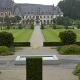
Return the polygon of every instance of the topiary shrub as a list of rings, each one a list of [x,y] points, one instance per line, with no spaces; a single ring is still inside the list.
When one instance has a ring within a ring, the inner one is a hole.
[[[23,29],[23,26],[20,24],[19,23],[18,29]]]
[[[72,55],[70,54],[75,55],[80,55],[80,46],[79,46],[75,44],[71,45],[67,45],[60,47],[58,47],[58,50],[60,54],[65,55]]]
[[[0,54],[1,56],[12,55],[13,53],[12,54],[11,49],[5,46],[0,46]]]
[[[44,24],[41,24],[41,29],[44,29]]]
[[[31,29],[34,29],[34,24],[31,24]]]
[[[42,80],[42,58],[27,58],[26,61],[26,80]]]
[[[64,44],[74,44],[76,41],[77,36],[76,35],[73,31],[69,30],[67,31],[61,32],[60,31],[59,36],[61,40]]]
[[[0,32],[0,46],[7,46],[8,47],[13,46],[14,38],[12,34],[8,32]]]
[[[79,80],[80,80],[80,64],[78,64],[73,72],[74,75],[78,76]]]

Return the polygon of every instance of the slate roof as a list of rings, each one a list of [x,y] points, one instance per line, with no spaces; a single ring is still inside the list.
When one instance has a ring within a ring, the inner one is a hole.
[[[52,15],[61,13],[60,9],[56,7],[55,7],[52,5],[48,5],[34,4],[16,4],[15,9],[15,14],[18,15]],[[16,9],[17,9],[17,10],[16,11]]]
[[[0,11],[3,11],[12,10],[13,6],[13,3],[15,3],[11,0],[0,0]],[[7,8],[7,9],[6,10],[6,8]]]
[[[60,9],[57,7],[52,6],[54,5],[48,5],[34,4],[26,4],[28,3],[21,4],[17,4],[12,1],[14,0],[0,0],[0,11],[3,12],[9,10],[7,11],[11,11],[16,15],[22,16],[27,15],[48,15],[61,14]]]

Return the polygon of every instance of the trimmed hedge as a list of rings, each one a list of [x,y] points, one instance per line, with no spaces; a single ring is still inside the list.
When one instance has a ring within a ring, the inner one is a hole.
[[[12,34],[13,33],[5,32],[0,32],[0,46],[7,46],[8,47],[13,46],[14,38]]]
[[[76,33],[72,32],[74,31],[69,30],[68,31],[64,31],[59,33],[59,36],[62,43],[67,44],[74,44],[75,43],[77,38]]]
[[[42,80],[42,58],[27,58],[26,61],[26,80]]]
[[[43,46],[45,47],[49,47],[50,45],[50,47],[57,46],[62,46],[66,45],[61,42],[43,42]],[[80,42],[76,42],[75,44],[80,45]]]
[[[43,42],[43,46],[45,47],[52,46],[63,46],[64,44],[60,42]]]
[[[28,47],[26,46],[30,47],[30,42],[14,42],[14,46],[17,47]]]

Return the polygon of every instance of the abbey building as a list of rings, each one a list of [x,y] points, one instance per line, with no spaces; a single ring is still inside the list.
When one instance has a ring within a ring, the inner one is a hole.
[[[53,22],[53,18],[54,18],[58,16],[63,16],[63,14],[58,6],[56,7],[53,5],[48,5],[34,4],[19,4],[14,2],[14,0],[0,0],[0,17],[9,16],[21,16],[22,18],[22,19],[26,20],[26,23],[29,24],[30,24],[30,23],[33,18],[34,21],[38,23],[41,22],[45,24],[52,24]]]

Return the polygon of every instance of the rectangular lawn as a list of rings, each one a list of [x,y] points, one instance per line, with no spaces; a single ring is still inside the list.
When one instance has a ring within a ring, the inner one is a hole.
[[[60,32],[65,31],[65,29],[43,29],[42,32],[46,43],[47,42],[60,42],[59,33]],[[80,30],[79,29],[73,30],[75,29],[69,29],[75,32],[77,36],[77,42],[79,42],[80,40]]]
[[[29,41],[29,40],[31,37],[33,30],[31,29],[12,29],[8,30],[0,30],[0,33],[2,31],[11,32],[13,34],[14,38],[14,42],[25,42]]]

